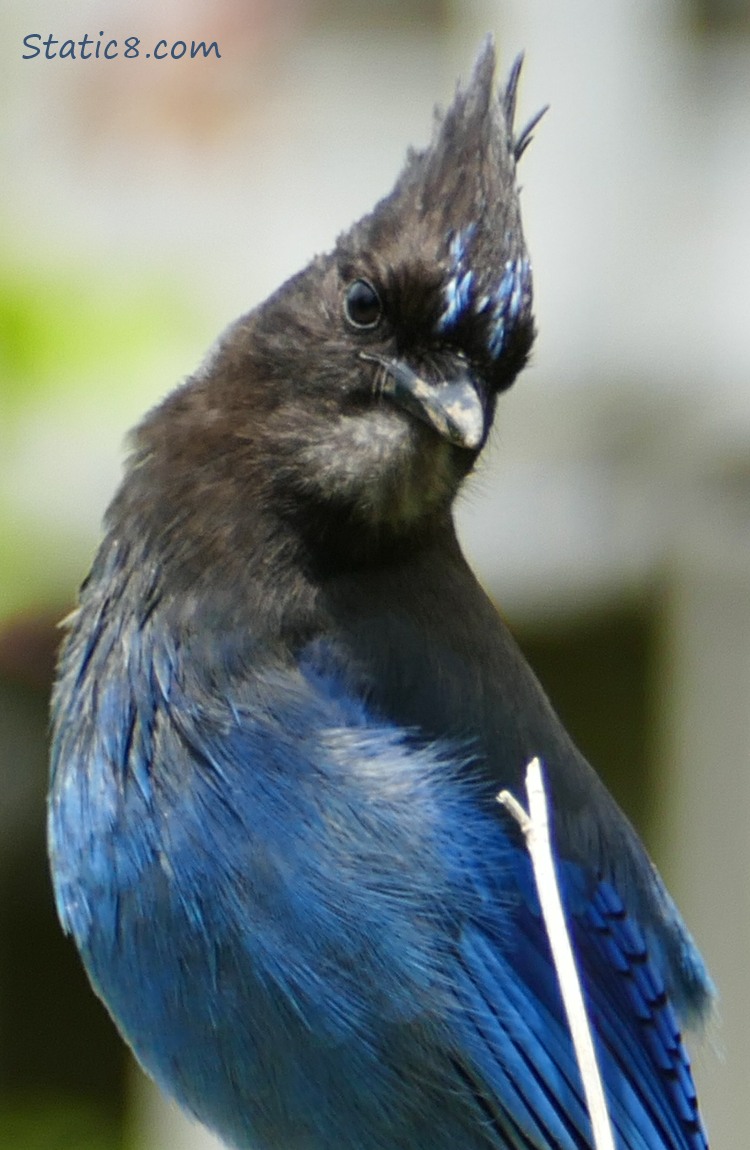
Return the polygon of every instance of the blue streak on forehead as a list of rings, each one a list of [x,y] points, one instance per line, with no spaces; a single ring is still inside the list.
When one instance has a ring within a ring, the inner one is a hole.
[[[439,330],[443,331],[454,325],[470,305],[471,295],[471,288],[474,276],[473,272],[469,270],[462,275],[452,277],[445,286],[446,305],[438,323]]]
[[[502,354],[507,333],[522,313],[531,307],[531,269],[528,257],[520,256],[506,262],[504,273],[496,290],[492,293],[485,307],[492,306],[488,344],[489,353],[494,360]]]
[[[445,307],[438,321],[438,330],[443,331],[456,324],[464,312],[470,307],[474,273],[468,266],[468,257],[467,248],[477,228],[473,223],[450,236],[449,253],[452,273],[444,288]]]

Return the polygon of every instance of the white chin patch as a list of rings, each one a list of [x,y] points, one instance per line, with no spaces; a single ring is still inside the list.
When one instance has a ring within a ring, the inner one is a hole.
[[[436,434],[394,407],[383,406],[364,413],[343,416],[321,428],[320,439],[303,447],[299,457],[300,473],[306,488],[326,500],[348,504],[374,522],[391,525],[412,523],[440,502],[450,502],[457,485],[449,445]]]

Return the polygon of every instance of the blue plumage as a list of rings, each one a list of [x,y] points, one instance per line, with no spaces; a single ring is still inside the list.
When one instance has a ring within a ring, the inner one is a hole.
[[[452,236],[449,243],[449,251],[452,264],[452,273],[444,289],[445,307],[438,324],[439,330],[447,331],[454,326],[471,307],[472,291],[474,272],[469,263],[468,248],[475,230],[474,225],[469,224],[466,228]]]
[[[515,644],[463,561],[453,530],[449,505],[482,444],[471,440],[479,418],[486,439],[497,394],[513,380],[532,344],[531,282],[517,208],[515,162],[529,139],[511,135],[517,69],[501,102],[493,97],[491,47],[441,122],[432,148],[412,156],[392,196],[257,311],[232,328],[205,368],[145,420],[62,652],[54,701],[49,837],[57,906],[94,984],[140,1061],[165,1090],[233,1145],[264,1150],[589,1150],[591,1130],[529,863],[517,830],[494,800],[501,786],[518,790],[527,760],[542,756],[550,783],[561,884],[587,996],[619,1150],[706,1150],[680,1024],[704,1015],[712,992],[702,961],[634,832],[567,736]]]

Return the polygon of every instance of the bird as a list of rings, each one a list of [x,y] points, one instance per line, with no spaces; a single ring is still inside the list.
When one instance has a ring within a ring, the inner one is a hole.
[[[595,1143],[524,837],[496,796],[502,788],[522,800],[524,770],[534,755],[545,765],[558,876],[618,1150],[707,1150],[682,1030],[706,1020],[715,995],[705,964],[636,832],[570,738],[508,629],[462,556],[452,506],[490,436],[497,402],[528,361],[535,335],[531,265],[523,233],[516,171],[539,117],[518,132],[514,125],[521,57],[497,87],[494,43],[488,38],[423,149],[410,150],[393,190],[321,255],[225,332],[198,370],[148,414],[135,431],[121,484],[106,514],[101,544],[65,629],[53,695],[48,841],[56,908],[95,989],[146,1072],[189,1113],[239,1150],[590,1150]]]

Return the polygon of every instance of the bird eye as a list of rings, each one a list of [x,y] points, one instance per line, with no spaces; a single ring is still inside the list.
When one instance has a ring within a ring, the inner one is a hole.
[[[376,326],[382,317],[382,305],[378,294],[374,287],[367,281],[363,279],[357,279],[346,290],[344,305],[345,318],[354,326],[360,328],[371,328]]]

